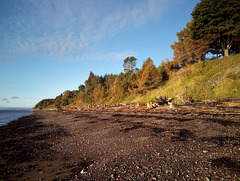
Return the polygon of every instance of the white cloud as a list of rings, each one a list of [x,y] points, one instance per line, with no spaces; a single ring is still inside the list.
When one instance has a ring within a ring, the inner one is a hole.
[[[58,57],[66,58],[76,56],[84,58],[85,56],[91,57],[92,51],[95,43],[107,37],[110,37],[115,35],[124,28],[143,24],[152,19],[158,18],[165,9],[170,0],[143,0],[135,1],[83,0],[71,0],[67,1],[63,0],[47,0],[49,1],[41,0],[36,1],[34,0],[23,1],[19,0],[9,5],[18,13],[6,14],[0,18],[0,24],[3,26],[0,29],[0,33],[4,38],[0,40],[0,44],[6,52],[0,52],[1,56],[0,57],[6,57],[10,54],[17,55],[28,55],[32,54],[36,55]],[[120,53],[112,52],[100,56],[108,58],[110,56],[111,56],[117,59],[123,54],[127,52]],[[100,55],[96,55],[95,58],[99,57]]]
[[[99,52],[95,52],[91,54],[89,54],[84,57],[77,57],[80,58],[84,58],[86,60],[99,60],[104,61],[102,60],[107,61],[123,61],[126,57],[131,56],[136,56],[137,54],[136,52],[130,51],[125,51],[123,52],[115,52],[105,53]]]
[[[70,34],[63,37],[55,36],[49,36],[41,37],[35,38],[37,37],[31,37],[27,39],[22,39],[16,42],[15,47],[16,45],[15,50],[19,53],[32,53],[36,54],[38,53],[44,56],[55,56],[60,57],[70,55],[75,53],[79,51],[79,50],[83,50],[88,46],[87,43],[85,45],[83,41],[77,41],[79,40],[72,35]]]

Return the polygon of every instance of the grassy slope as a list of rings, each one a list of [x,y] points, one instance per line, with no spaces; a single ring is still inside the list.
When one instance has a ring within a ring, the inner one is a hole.
[[[184,68],[181,70],[171,75],[169,81],[163,86],[151,91],[144,95],[138,95],[136,96],[132,95],[125,99],[124,103],[139,102],[148,102],[154,100],[158,95],[165,96],[169,96],[174,97],[181,93],[185,93],[194,100],[196,101],[219,98],[220,99],[232,97],[240,97],[240,55],[236,55],[232,56],[219,59],[215,59],[210,61],[197,63]]]

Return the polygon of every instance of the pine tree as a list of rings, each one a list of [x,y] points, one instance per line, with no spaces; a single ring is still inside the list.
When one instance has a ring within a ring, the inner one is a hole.
[[[210,46],[212,54],[213,53],[221,54],[225,56],[229,56],[231,54],[240,52],[240,0],[201,0],[201,2],[197,4],[195,8],[192,13],[193,24],[192,29],[194,33],[194,39],[198,40],[204,38],[213,40]],[[218,48],[221,47],[221,49]]]

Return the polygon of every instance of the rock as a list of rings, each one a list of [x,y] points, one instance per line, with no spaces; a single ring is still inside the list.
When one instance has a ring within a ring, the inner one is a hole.
[[[208,176],[204,179],[207,181],[211,181],[211,177],[209,176]]]
[[[80,174],[81,173],[82,174],[86,174],[88,173],[83,170],[85,169],[81,170]]]

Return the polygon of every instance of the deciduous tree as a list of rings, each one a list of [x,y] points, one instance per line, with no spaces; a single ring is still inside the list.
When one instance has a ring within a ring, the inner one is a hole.
[[[193,39],[193,34],[192,29],[193,23],[192,21],[188,23],[187,22],[186,28],[177,33],[178,41],[179,42],[175,42],[171,47],[174,51],[174,65],[177,67],[183,67],[189,64],[199,61],[204,60],[204,57],[206,53],[210,50],[209,48],[210,40],[205,38],[199,39],[197,40]]]
[[[125,73],[133,71],[136,65],[136,61],[137,59],[133,56],[129,57],[127,57],[124,61],[123,68]]]

